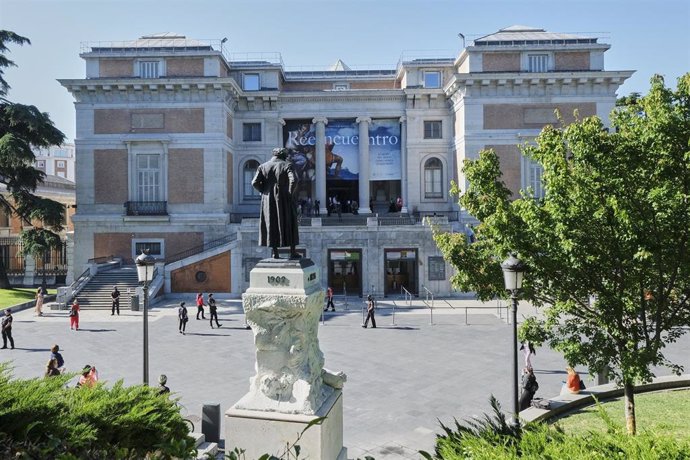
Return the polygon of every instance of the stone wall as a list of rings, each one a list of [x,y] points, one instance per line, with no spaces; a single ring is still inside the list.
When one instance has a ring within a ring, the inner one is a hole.
[[[150,133],[204,133],[204,108],[189,108],[187,109],[148,109],[144,110],[116,109],[94,109],[94,134],[119,134],[135,132]]]

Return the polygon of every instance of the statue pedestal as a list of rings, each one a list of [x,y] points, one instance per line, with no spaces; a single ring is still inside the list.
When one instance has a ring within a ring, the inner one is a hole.
[[[250,378],[250,391],[226,412],[226,446],[230,449],[238,447],[246,450],[245,455],[249,458],[256,458],[266,453],[277,455],[283,453],[288,445],[300,445],[300,458],[313,459],[338,459],[347,457],[343,444],[342,385],[346,376],[323,371],[324,358],[318,343],[318,323],[324,303],[324,294],[320,284],[319,271],[311,260],[264,259],[250,272],[250,287],[243,295],[243,305],[248,323],[254,332],[256,351],[256,375]],[[310,427],[297,439],[308,424],[319,417],[326,417],[321,423]]]

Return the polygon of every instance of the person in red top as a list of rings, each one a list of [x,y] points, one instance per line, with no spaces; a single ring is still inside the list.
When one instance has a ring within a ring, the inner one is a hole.
[[[561,392],[561,394],[568,394],[566,393],[578,394],[583,387],[584,387],[578,374],[571,366],[567,366],[566,370],[568,374],[567,381],[565,382]]]
[[[203,308],[204,304],[203,293],[198,293],[196,298],[197,312],[196,319],[199,320],[199,315],[205,320],[204,310]]]
[[[69,315],[70,319],[70,329],[74,329],[79,330],[79,314],[80,308],[76,297],[70,309]]]
[[[326,297],[327,299],[327,304],[324,310],[324,311],[328,311],[329,307],[331,308],[331,311],[335,311],[333,300],[333,291],[330,285],[327,289]]]

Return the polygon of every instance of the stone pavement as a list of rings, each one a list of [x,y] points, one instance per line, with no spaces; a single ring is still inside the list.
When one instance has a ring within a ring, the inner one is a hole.
[[[474,300],[436,300],[432,326],[428,310],[416,299],[410,308],[402,301],[387,300],[379,303],[376,329],[361,329],[361,299],[351,300],[346,311],[343,302],[336,302],[336,313],[327,313],[318,335],[328,369],[344,371],[349,377],[344,389],[344,441],[351,459],[371,455],[378,460],[419,458],[418,449],[433,451],[435,435],[440,429],[437,419],[447,424],[489,411],[488,398],[493,393],[509,411],[511,404],[511,327],[496,315],[496,302],[490,303],[483,309],[469,309],[465,326],[465,306],[483,306]],[[168,374],[168,387],[180,398],[186,415],[200,416],[202,403],[220,403],[223,412],[248,391],[249,378],[254,372],[253,333],[245,329],[241,303],[238,299],[219,299],[220,329],[211,329],[207,321],[195,321],[194,295],[185,296],[190,316],[186,337],[177,332],[176,307],[180,299],[167,299],[151,309],[149,314],[150,380],[154,386],[160,373]],[[21,377],[42,377],[51,344],[59,343],[69,371],[78,371],[86,364],[96,365],[102,380],[113,382],[122,378],[127,385],[142,382],[142,313],[123,310],[121,316],[111,317],[109,311],[82,311],[80,331],[71,331],[66,311],[47,311],[46,317],[34,317],[32,309],[16,313],[13,331],[17,350],[0,350],[0,361],[13,360],[14,375]],[[533,359],[540,388],[537,397],[557,394],[565,377],[565,363],[560,354],[541,347]],[[667,356],[674,362],[690,368],[689,338],[685,336],[668,350]],[[534,314],[534,308],[522,304],[518,316]],[[392,323],[392,307],[396,304],[395,327]],[[668,370],[660,369],[658,375],[670,374]]]

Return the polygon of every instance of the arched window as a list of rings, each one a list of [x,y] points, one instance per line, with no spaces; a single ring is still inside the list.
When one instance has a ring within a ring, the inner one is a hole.
[[[442,186],[443,176],[443,166],[441,160],[437,158],[429,158],[424,165],[424,198],[443,198],[443,190]]]
[[[243,169],[243,195],[245,200],[256,200],[260,199],[260,193],[252,185],[252,181],[257,170],[259,166],[259,162],[255,160],[249,160],[245,162]]]

